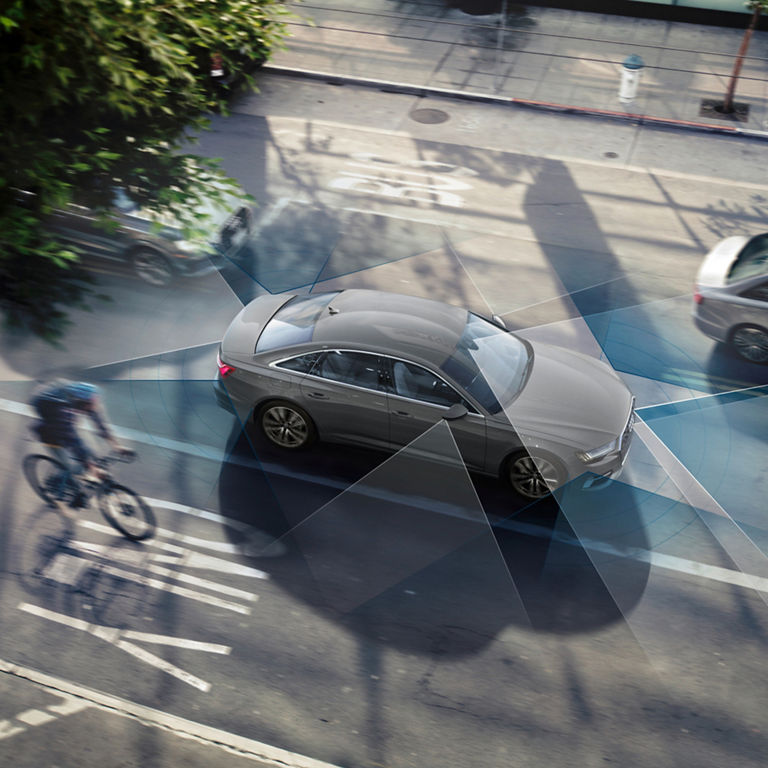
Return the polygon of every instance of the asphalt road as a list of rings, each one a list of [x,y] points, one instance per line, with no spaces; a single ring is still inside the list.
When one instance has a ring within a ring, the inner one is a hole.
[[[0,764],[105,765],[104,731],[114,738],[113,760],[166,767],[187,759],[212,766],[241,760],[213,746],[232,740],[233,748],[290,765],[397,766],[672,764],[761,766],[766,752],[763,660],[766,627],[765,390],[715,395],[766,384],[766,369],[746,366],[699,335],[688,319],[691,283],[703,252],[726,233],[759,231],[767,197],[750,142],[661,132],[635,126],[442,102],[451,119],[428,127],[408,118],[418,99],[265,78],[261,96],[246,99],[202,141],[259,201],[259,234],[249,251],[219,274],[157,290],[113,270],[98,272],[109,302],[79,313],[59,350],[20,336],[3,336],[1,399],[0,663]],[[394,457],[322,444],[300,456],[284,456],[214,404],[211,383],[217,341],[242,302],[267,291],[316,290],[355,285],[418,293],[498,313],[522,333],[601,354],[628,378],[647,422],[671,450],[671,460],[637,439],[624,481],[597,495],[566,488],[555,501],[520,506],[497,481],[423,464],[407,448]],[[26,440],[30,380],[63,373],[100,381],[111,418],[142,460],[121,470],[119,479],[153,500],[161,530],[156,540],[137,546],[114,537],[95,509],[87,510],[71,535],[31,492],[20,471],[20,458],[35,447]],[[680,491],[684,471],[691,472],[709,512],[693,508]],[[194,751],[178,732],[204,739]]]

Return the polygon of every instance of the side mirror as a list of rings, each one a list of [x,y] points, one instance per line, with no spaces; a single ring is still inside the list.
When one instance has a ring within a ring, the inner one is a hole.
[[[507,330],[507,327],[502,317],[498,315],[492,315],[492,320],[499,326]]]
[[[455,420],[467,415],[468,411],[466,407],[462,404],[456,403],[447,410],[443,416],[444,420]]]

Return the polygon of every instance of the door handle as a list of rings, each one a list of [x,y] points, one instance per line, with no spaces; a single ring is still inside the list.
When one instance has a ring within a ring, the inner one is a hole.
[[[308,392],[306,396],[315,399],[329,399],[329,396],[327,394],[320,392]]]
[[[394,413],[399,416],[407,417],[411,417],[411,414],[408,412],[399,410],[395,410]]]

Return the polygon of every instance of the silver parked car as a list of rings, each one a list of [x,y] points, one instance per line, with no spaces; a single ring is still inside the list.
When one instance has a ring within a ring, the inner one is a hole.
[[[109,212],[116,222],[116,227],[104,228],[103,212],[73,203],[62,209],[56,210],[48,217],[47,226],[62,242],[97,257],[129,264],[141,279],[154,285],[168,285],[176,276],[193,276],[205,274],[214,270],[222,256],[231,256],[238,252],[249,236],[253,217],[250,208],[234,198],[229,198],[226,204],[207,203],[194,213],[205,215],[204,223],[208,230],[208,236],[193,240],[185,240],[182,224],[170,217],[162,217],[140,207],[125,189],[116,186],[112,191],[112,206]]]
[[[575,478],[590,473],[583,482],[593,486],[618,475],[627,457],[634,422],[633,395],[609,366],[595,359],[560,347],[525,341],[494,322],[462,309],[432,300],[378,291],[355,289],[323,294],[263,296],[249,303],[231,323],[220,346],[216,389],[220,405],[236,412],[252,412],[256,423],[271,442],[285,449],[300,449],[318,438],[394,451],[411,442],[443,418],[447,420],[467,469],[507,479],[518,494],[534,499]]]
[[[760,234],[753,237],[735,236],[724,239],[708,253],[698,272],[694,295],[693,316],[696,326],[709,337],[732,345],[744,359],[758,363],[768,363],[768,234]]]

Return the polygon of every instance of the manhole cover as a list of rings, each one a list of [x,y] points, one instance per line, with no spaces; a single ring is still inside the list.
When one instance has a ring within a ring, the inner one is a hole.
[[[436,109],[424,108],[415,110],[410,113],[410,117],[415,121],[426,124],[436,124],[445,122],[449,120],[449,116],[446,112]]]

